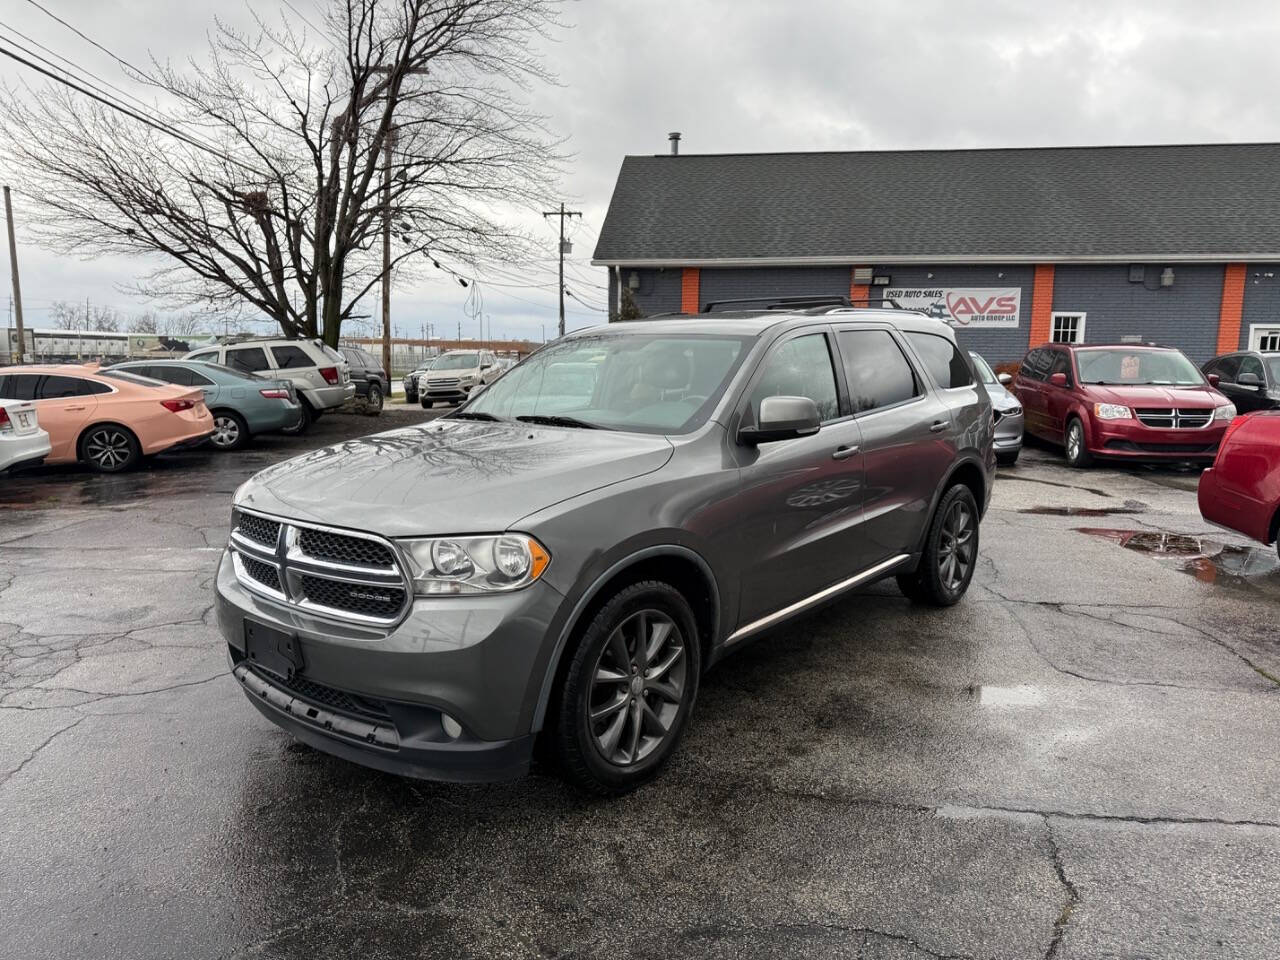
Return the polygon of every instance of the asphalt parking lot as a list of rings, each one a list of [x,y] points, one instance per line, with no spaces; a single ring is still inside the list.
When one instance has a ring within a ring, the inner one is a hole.
[[[1195,474],[1170,468],[1067,470],[1053,452],[1033,448],[1001,476],[982,533],[982,562],[967,599],[947,612],[913,607],[884,583],[770,634],[707,676],[690,736],[661,781],[620,801],[586,799],[544,772],[517,783],[463,787],[408,781],[366,770],[299,746],[243,702],[213,624],[210,589],[235,487],[255,470],[306,448],[423,418],[398,404],[380,418],[326,416],[305,439],[266,438],[238,455],[196,451],[156,459],[141,473],[105,478],[61,468],[0,481],[0,953],[4,958],[170,957],[619,957],[1275,957],[1280,936],[1280,763],[1280,581],[1275,552],[1206,526],[1195,507]]]

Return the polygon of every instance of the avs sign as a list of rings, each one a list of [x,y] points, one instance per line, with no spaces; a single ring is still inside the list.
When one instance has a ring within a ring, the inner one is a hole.
[[[1019,324],[1021,289],[1017,287],[1005,288],[886,288],[883,293],[885,300],[893,300],[903,309],[917,310],[959,328],[1017,328]]]

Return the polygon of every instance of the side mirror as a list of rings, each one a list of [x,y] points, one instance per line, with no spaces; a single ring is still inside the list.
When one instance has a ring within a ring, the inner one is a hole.
[[[997,381],[1002,385],[1007,386],[1013,381],[1013,377],[1007,373],[1001,373],[997,375]]]
[[[1239,374],[1236,381],[1238,385],[1257,389],[1263,386],[1261,378],[1256,374],[1247,372]]]
[[[1062,372],[1055,372],[1049,376],[1049,382],[1053,385],[1061,387],[1068,387],[1068,379],[1066,374]]]
[[[1208,374],[1206,379],[1211,387],[1217,387],[1219,384],[1221,379],[1218,374]]]
[[[739,439],[743,444],[754,445],[816,434],[820,428],[820,416],[813,400],[806,397],[784,396],[771,396],[761,400],[757,426],[740,429]]]

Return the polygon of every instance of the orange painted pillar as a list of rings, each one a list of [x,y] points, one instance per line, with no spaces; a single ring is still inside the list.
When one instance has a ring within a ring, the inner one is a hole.
[[[1225,266],[1218,327],[1217,354],[1229,353],[1238,351],[1242,322],[1244,291],[1247,273],[1246,264],[1232,263]]]
[[[1054,264],[1036,264],[1034,275],[1028,347],[1033,348],[1048,342],[1051,336],[1051,316],[1053,308],[1055,269]]]
[[[859,284],[854,282],[853,277],[858,267],[852,267],[850,277],[850,300],[856,303],[859,301],[868,301],[870,298],[870,286],[866,284]]]
[[[681,312],[687,314],[697,314],[700,310],[700,270],[696,268],[683,268],[681,279]]]

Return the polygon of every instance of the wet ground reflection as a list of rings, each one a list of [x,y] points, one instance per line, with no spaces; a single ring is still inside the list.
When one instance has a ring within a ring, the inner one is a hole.
[[[1148,554],[1157,559],[1177,564],[1177,568],[1203,582],[1231,586],[1253,585],[1280,588],[1280,558],[1274,548],[1263,546],[1239,546],[1204,537],[1153,531],[1140,531],[1099,528],[1077,528],[1078,532],[1111,540],[1128,549]]]

